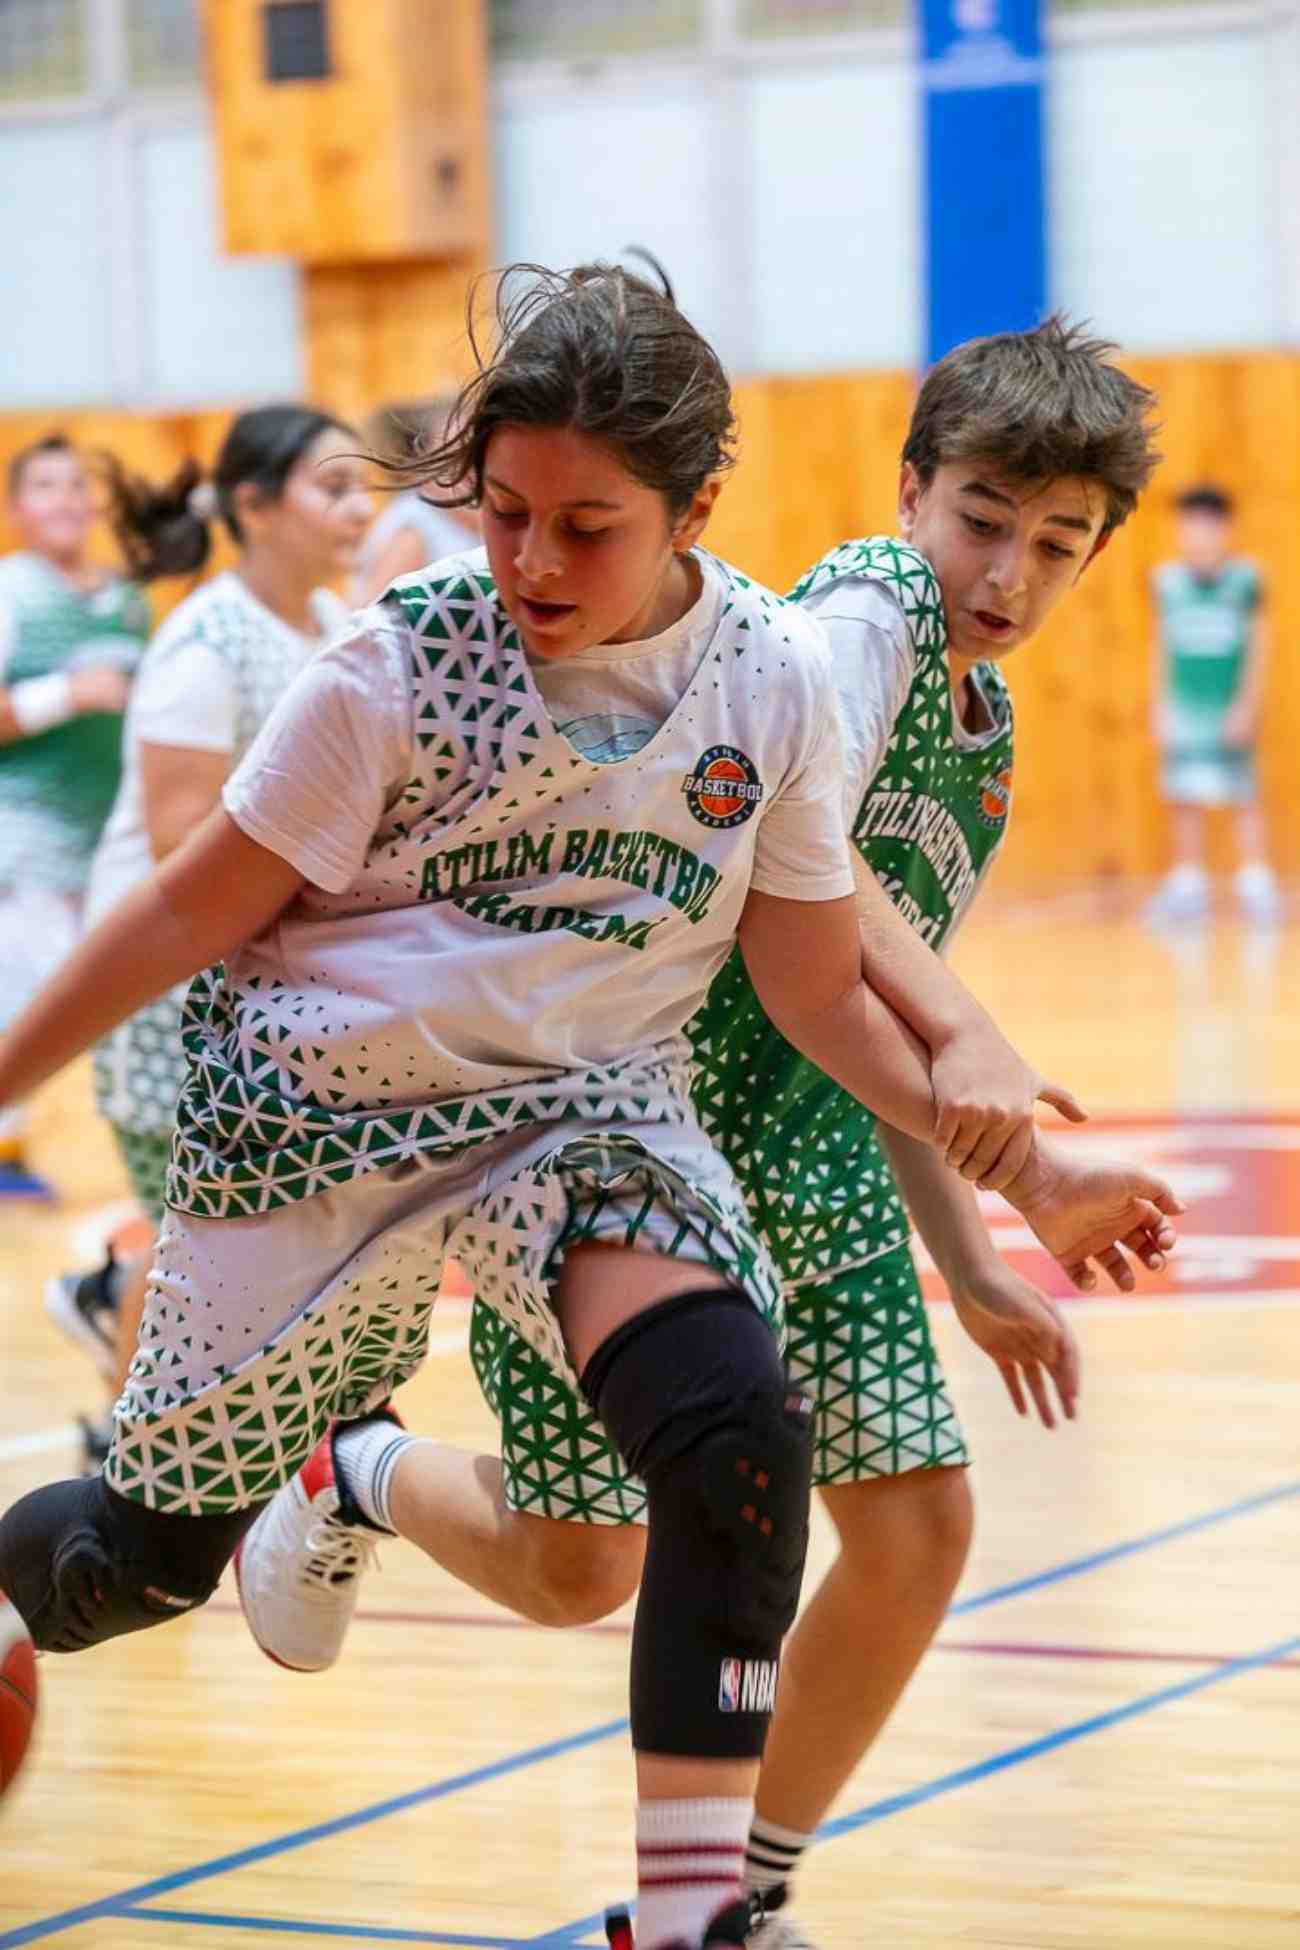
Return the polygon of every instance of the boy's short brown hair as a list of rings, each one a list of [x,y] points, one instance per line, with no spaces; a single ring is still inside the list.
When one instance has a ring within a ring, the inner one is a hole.
[[[939,465],[956,460],[986,459],[1011,481],[1030,484],[1077,476],[1099,481],[1107,497],[1103,533],[1116,529],[1133,510],[1161,457],[1154,446],[1156,396],[1111,362],[1117,347],[1056,314],[1034,329],[968,341],[947,354],[928,373],[917,400],[902,455],[927,486]]]

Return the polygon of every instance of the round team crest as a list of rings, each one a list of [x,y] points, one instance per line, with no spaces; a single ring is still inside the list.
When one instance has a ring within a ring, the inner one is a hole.
[[[707,749],[684,780],[682,788],[692,815],[702,824],[711,828],[732,828],[751,818],[765,793],[754,763],[742,750],[726,745],[717,745]]]
[[[979,816],[983,824],[989,827],[997,827],[1005,822],[1010,808],[1013,775],[1010,767],[995,773],[990,773],[981,782],[979,790]]]

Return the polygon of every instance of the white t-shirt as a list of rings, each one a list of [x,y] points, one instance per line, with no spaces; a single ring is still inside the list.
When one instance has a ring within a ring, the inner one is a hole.
[[[916,676],[916,657],[902,605],[887,584],[862,578],[846,578],[814,590],[800,605],[822,625],[830,644],[840,714],[844,769],[844,818],[850,830],[883,759],[899,713]],[[990,710],[975,671],[969,679],[981,722],[974,730],[964,724],[954,697],[951,704],[953,741],[962,750],[975,750],[1001,734],[1002,724]]]
[[[340,599],[324,588],[311,598],[321,632],[312,637],[295,630],[259,601],[235,571],[228,569],[197,590],[168,617],[151,642],[133,688],[124,725],[122,778],[116,799],[92,863],[87,918],[93,922],[152,871],[154,864],[147,828],[140,763],[141,743],[229,754],[232,764],[241,757],[275,702],[307,660],[345,623],[348,613]]]
[[[603,766],[581,756],[552,722],[480,550],[409,578],[300,674],[223,790],[225,809],[248,836],[294,864],[308,882],[274,925],[197,986],[191,998],[193,1081],[182,1095],[171,1196],[191,1211],[263,1210],[408,1155],[462,1146],[537,1119],[680,1120],[688,1115],[685,1027],[732,947],[750,887],[810,902],[843,898],[854,890],[841,804],[837,716],[825,638],[799,609],[727,569],[724,611],[689,684],[659,731],[634,755]]]
[[[692,607],[665,631],[651,638],[596,646],[562,659],[529,658],[530,670],[554,723],[581,754],[597,763],[609,763],[631,756],[653,738],[683,697],[716,631],[725,596],[725,582],[717,563],[707,555],[696,556],[702,575],[702,588]]]
[[[354,585],[363,590],[369,586],[381,557],[395,537],[404,530],[414,531],[426,552],[425,560],[430,564],[453,554],[460,554],[473,545],[474,528],[453,513],[431,504],[419,490],[409,490],[386,500],[366,535]]]

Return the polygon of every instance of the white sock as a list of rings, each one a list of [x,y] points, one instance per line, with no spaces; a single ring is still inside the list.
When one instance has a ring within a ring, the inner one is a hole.
[[[1181,863],[1170,870],[1166,883],[1171,891],[1182,892],[1199,892],[1208,885],[1207,875],[1204,867],[1196,863]]]
[[[342,1474],[344,1487],[370,1521],[391,1534],[396,1534],[389,1506],[394,1471],[401,1454],[419,1440],[385,1418],[364,1420],[340,1430],[334,1440],[335,1469]]]
[[[753,1802],[746,1798],[641,1801],[637,1813],[638,1883],[637,1950],[659,1950],[679,1942],[698,1946],[712,1917],[741,1895],[745,1843],[753,1813]]]
[[[0,1142],[15,1148],[19,1146],[26,1134],[28,1123],[28,1113],[25,1106],[19,1105],[0,1110]]]
[[[813,1838],[813,1832],[793,1831],[756,1815],[751,1826],[745,1854],[745,1881],[748,1891],[761,1892],[790,1881],[801,1856]]]

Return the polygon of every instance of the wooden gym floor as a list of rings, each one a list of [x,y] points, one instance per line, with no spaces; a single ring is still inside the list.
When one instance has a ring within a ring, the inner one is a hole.
[[[893,1724],[853,1781],[802,1878],[800,1915],[826,1950],[839,1946],[1292,1950],[1300,1940],[1295,1832],[1300,1694],[1296,1376],[1300,1329],[1300,925],[1252,937],[1225,915],[1202,935],[1153,939],[1125,909],[1082,895],[973,922],[957,956],[964,973],[1043,1069],[1066,1079],[1105,1117],[1076,1142],[1126,1146],[1167,1170],[1192,1205],[1175,1267],[1136,1296],[1074,1305],[1086,1363],[1082,1419],[1054,1436],[1013,1419],[994,1374],[939,1305],[935,1325],[976,1454],[978,1540],[957,1604]],[[513,1623],[401,1546],[387,1548],[340,1667],[316,1679],[283,1674],[254,1651],[227,1589],[202,1615],[80,1658],[43,1661],[44,1710],[32,1763],[0,1815],[0,1950],[60,1937],[74,1950],[264,1950],[275,1939],[562,1950],[599,1941],[599,1910],[631,1891],[630,1766],[622,1730],[627,1620],[564,1636]],[[38,1161],[66,1194],[60,1207],[0,1206],[0,1502],[68,1468],[73,1414],[96,1401],[91,1371],[43,1317],[44,1277],[86,1255],[121,1183],[79,1070],[38,1102]],[[492,1428],[467,1375],[463,1307],[450,1302],[436,1324],[433,1357],[404,1400],[413,1426],[488,1445]],[[1018,1265],[1052,1279],[1006,1208],[991,1200],[991,1220]],[[829,1550],[819,1527],[812,1574]]]

